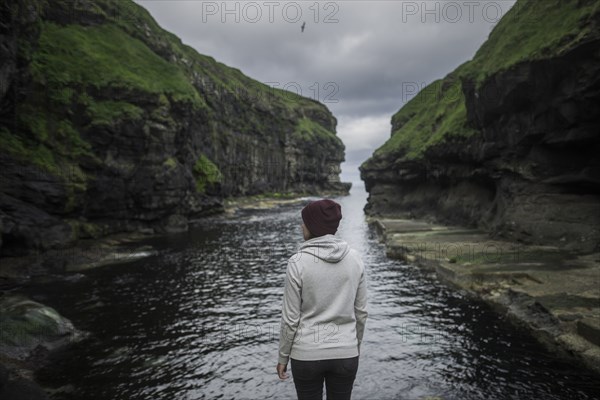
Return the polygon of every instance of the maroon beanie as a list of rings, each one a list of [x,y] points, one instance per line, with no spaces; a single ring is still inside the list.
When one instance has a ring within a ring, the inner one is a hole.
[[[342,217],[341,212],[341,206],[333,200],[325,199],[312,202],[302,209],[302,218],[304,223],[308,229],[313,235],[318,237],[328,234],[335,234],[339,225],[340,221]]]

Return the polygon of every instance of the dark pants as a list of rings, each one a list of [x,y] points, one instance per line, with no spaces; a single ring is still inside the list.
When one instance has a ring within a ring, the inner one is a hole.
[[[359,360],[359,356],[349,358],[306,361],[291,359],[291,366],[293,378],[299,400],[322,400],[323,394],[323,381],[325,381],[327,398],[329,400],[347,400],[351,399],[351,394],[358,367]]]

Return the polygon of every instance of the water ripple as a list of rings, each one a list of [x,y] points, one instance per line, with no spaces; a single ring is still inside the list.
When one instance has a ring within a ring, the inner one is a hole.
[[[245,213],[235,220],[216,217],[203,221],[189,232],[148,240],[149,244],[161,251],[154,257],[86,272],[87,279],[35,289],[33,293],[44,297],[44,301],[60,310],[78,326],[91,332],[91,338],[59,355],[38,376],[49,388],[74,384],[74,393],[55,393],[55,399],[256,399],[296,398],[292,381],[279,382],[275,374],[279,326],[286,261],[301,240],[299,207]],[[384,248],[373,231],[366,224],[361,210],[367,195],[358,186],[352,195],[341,199],[344,216],[339,233],[362,253],[369,275],[370,312],[353,397],[357,399],[422,399],[428,397],[446,399],[595,399],[600,389],[598,381],[583,371],[558,361],[484,305],[439,283],[434,275],[407,264],[387,259]]]

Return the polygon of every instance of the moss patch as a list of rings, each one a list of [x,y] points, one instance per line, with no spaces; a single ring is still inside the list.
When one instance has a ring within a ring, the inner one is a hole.
[[[6,129],[3,134],[9,144],[8,148],[9,152],[18,157],[30,161],[48,172],[55,173],[58,167],[58,160],[63,158],[65,165],[84,155],[91,155],[91,146],[81,138],[79,133],[68,118],[64,117],[58,112],[54,111],[52,107],[48,108],[44,107],[45,101],[38,98],[29,102],[17,105],[17,132],[12,134]],[[12,139],[7,139],[5,135],[11,135]]]
[[[283,193],[279,192],[267,192],[259,195],[253,196],[253,198],[260,199],[291,199],[299,197],[299,195],[303,195],[306,193],[287,192]]]
[[[212,161],[202,154],[198,159],[195,164],[193,168],[193,172],[195,176],[196,180],[196,188],[197,192],[202,193],[206,192],[207,185],[210,185],[222,182],[222,175],[219,169]]]
[[[163,164],[166,167],[170,169],[172,169],[176,167],[177,165],[177,161],[175,158],[171,157],[170,157],[164,161]]]
[[[293,139],[307,143],[316,142],[333,146],[343,146],[343,144],[339,138],[335,134],[309,118],[304,117],[298,120],[296,127],[292,135]]]
[[[144,115],[144,110],[136,105],[123,101],[100,101],[98,102],[90,102],[87,111],[88,115],[92,118],[92,124],[104,124],[109,125],[122,118],[134,120],[138,120]]]
[[[0,129],[0,146],[3,151],[24,162],[30,163],[44,171],[48,172],[56,176],[61,176],[61,167],[55,158],[53,153],[45,144],[32,142],[11,133],[5,126]]]

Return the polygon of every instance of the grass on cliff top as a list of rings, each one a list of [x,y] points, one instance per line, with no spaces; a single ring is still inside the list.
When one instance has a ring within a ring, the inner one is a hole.
[[[136,59],[132,59],[127,64],[139,69],[148,70],[148,74],[141,74],[142,85],[137,87],[143,90],[165,91],[174,90],[180,97],[189,98],[195,101],[199,98],[204,105],[204,100],[194,87],[192,80],[203,82],[206,86],[206,92],[212,95],[226,92],[240,98],[251,108],[271,109],[284,118],[295,119],[304,112],[309,110],[313,113],[329,113],[326,107],[317,101],[280,88],[270,86],[248,77],[239,70],[218,62],[213,58],[199,53],[191,47],[183,43],[179,37],[161,28],[149,12],[143,7],[130,0],[96,0],[93,4],[81,3],[74,4],[68,0],[57,0],[58,6],[72,13],[81,13],[96,14],[105,21],[105,25],[114,27],[106,39],[119,47],[123,40],[136,51]],[[114,77],[106,80],[117,80],[121,76],[127,77],[124,83],[136,87],[140,82],[127,74],[131,70],[126,67],[127,71],[114,71]],[[120,51],[131,53],[131,49],[125,48],[113,53],[106,52],[106,58],[110,59],[111,54],[121,62]],[[145,62],[153,63],[154,70],[146,68]],[[102,37],[94,35],[94,39],[102,41]],[[171,55],[168,60],[163,59],[167,55]],[[155,63],[157,57],[161,62]],[[166,81],[165,76],[171,77]],[[155,87],[148,87],[149,83]]]
[[[461,79],[469,79],[479,86],[485,79],[520,62],[551,57],[560,54],[592,36],[596,37],[600,36],[600,32],[595,20],[600,12],[600,2],[593,0],[519,0],[497,25],[471,61],[465,63],[443,79],[435,81],[426,87],[393,116],[392,123],[396,129],[389,140],[374,152],[374,156],[363,164],[367,168],[382,160],[384,164],[395,159],[418,160],[430,146],[435,145],[452,136],[468,137],[478,132],[467,125],[465,100],[462,92]]]
[[[304,117],[299,119],[295,130],[292,135],[293,138],[304,142],[315,142],[319,143],[344,146],[341,139],[332,132],[326,129],[319,124],[308,118]]]
[[[179,66],[197,74],[204,80],[209,90],[220,92],[228,92],[247,99],[249,103],[259,104],[265,107],[276,106],[293,113],[298,107],[326,110],[322,104],[309,98],[275,87],[271,87],[246,76],[238,69],[230,67],[217,61],[212,57],[198,53],[195,49],[183,43],[179,37],[161,28],[148,11],[141,6],[130,0],[95,0],[103,17],[120,28],[128,34],[144,42],[154,51],[159,53],[172,53],[177,57]]]
[[[116,120],[123,118],[131,120],[138,120],[143,116],[144,110],[136,105],[123,101],[114,101],[110,100],[102,101],[95,101],[86,99],[88,107],[86,111],[92,119],[92,125],[111,125]]]
[[[272,87],[248,77],[239,70],[218,62],[212,57],[198,53],[195,49],[185,44],[175,35],[161,28],[148,11],[140,5],[128,0],[96,0],[103,18],[118,27],[129,35],[142,41],[153,51],[158,54],[171,54],[169,61],[179,67],[199,87],[213,99],[224,101],[234,98],[243,103],[249,109],[269,110],[284,120],[294,121],[306,114],[329,114],[327,108],[317,101],[277,87]],[[231,120],[237,131],[257,133],[265,131],[260,120],[248,117]],[[323,137],[323,129],[330,129],[314,123],[310,126],[315,138]],[[334,137],[336,132],[330,131]]]
[[[165,60],[152,51],[142,42],[128,35],[112,23],[95,26],[67,25],[63,26],[48,22],[43,22],[38,51],[34,53],[31,65],[31,71],[35,80],[46,85],[51,90],[61,90],[68,86],[80,86],[91,85],[97,88],[114,87],[158,94],[165,93],[171,94],[175,100],[188,101],[194,105],[201,106],[203,101],[187,78],[177,66]]]
[[[100,100],[89,95],[87,89],[91,87],[98,89],[117,88],[137,98],[145,93],[161,98],[168,94],[174,101],[185,101],[197,107],[205,105],[203,100],[180,69],[157,55],[142,42],[128,35],[115,25],[109,24],[93,26],[61,25],[43,20],[40,24],[40,36],[37,50],[28,54],[31,58],[30,70],[35,84],[26,99],[17,105],[18,127],[9,133],[15,137],[8,141],[6,132],[2,133],[3,149],[18,158],[29,160],[38,167],[56,175],[60,174],[60,165],[75,162],[82,155],[93,156],[90,145],[82,140],[68,112],[75,102],[86,106],[85,112],[91,119],[91,125],[103,124],[110,125],[119,118],[140,119],[144,111],[134,104],[119,100]]]
[[[600,33],[596,22],[600,9],[600,3],[596,0],[518,0],[497,25],[491,33],[488,39],[477,52],[472,61],[463,66],[462,74],[474,78],[477,83],[481,83],[485,78],[499,71],[504,70],[522,61],[549,58],[560,54],[572,48],[583,40],[592,36],[599,37]]]
[[[454,79],[453,81],[443,80],[436,81],[424,89],[408,103],[402,111],[394,116],[394,123],[401,128],[381,147],[375,151],[375,157],[388,154],[396,154],[409,160],[419,158],[428,147],[439,142],[445,138],[452,136],[460,136],[469,137],[477,132],[467,125],[465,100],[461,88],[460,80]]]
[[[175,35],[161,28],[148,11],[141,6],[129,0],[98,0],[98,3],[104,11],[108,18],[129,34],[147,43],[149,47],[156,51],[167,49],[177,57],[179,65],[189,73],[196,75],[206,86],[206,91],[210,93],[227,93],[241,99],[250,107],[266,109],[271,109],[286,118],[298,117],[299,110],[325,113],[329,112],[324,105],[312,99],[278,87],[285,84],[281,82],[275,83],[271,86],[248,77],[240,70],[226,65],[217,61],[212,57],[198,53],[194,48],[185,44]]]

